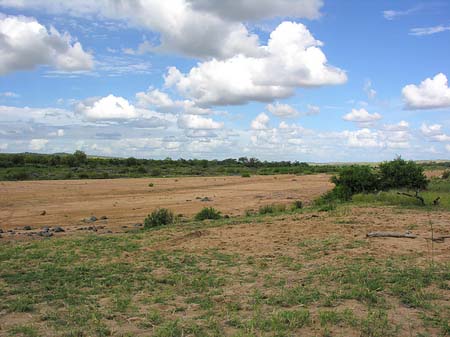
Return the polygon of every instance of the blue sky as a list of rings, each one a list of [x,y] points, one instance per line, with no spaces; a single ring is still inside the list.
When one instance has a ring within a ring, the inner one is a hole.
[[[450,3],[446,1],[378,1],[264,0],[220,1],[198,0],[145,0],[127,1],[0,0],[0,152],[72,152],[79,148],[89,154],[113,156],[156,158],[222,158],[252,156],[267,160],[293,160],[317,162],[388,160],[399,154],[409,159],[448,159],[450,152],[450,91],[447,79],[450,73]]]

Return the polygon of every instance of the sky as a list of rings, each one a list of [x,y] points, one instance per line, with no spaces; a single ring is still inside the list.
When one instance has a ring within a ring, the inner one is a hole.
[[[345,0],[95,0],[0,0],[0,152],[71,153],[79,149],[91,155],[148,158],[185,158],[222,159],[246,156],[272,161],[283,160],[315,162],[360,162],[389,160],[399,155],[407,159],[450,159],[450,1],[379,0],[375,1]]]

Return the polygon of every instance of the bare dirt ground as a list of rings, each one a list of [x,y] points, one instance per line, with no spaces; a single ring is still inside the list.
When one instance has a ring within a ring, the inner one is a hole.
[[[248,209],[256,209],[260,206],[272,203],[290,203],[294,200],[300,200],[307,203],[332,188],[328,174],[302,176],[289,175],[269,176],[254,176],[250,178],[234,177],[196,177],[141,179],[87,180],[12,182],[0,182],[0,227],[4,230],[27,227],[40,228],[47,226],[60,226],[72,228],[82,225],[81,220],[94,215],[98,218],[106,216],[109,220],[96,222],[109,230],[117,229],[142,222],[146,215],[156,208],[165,207],[185,216],[192,216],[204,207],[211,206],[230,216],[241,215]],[[206,197],[211,201],[202,201]],[[44,210],[46,215],[40,215]],[[151,182],[154,186],[150,187]]]

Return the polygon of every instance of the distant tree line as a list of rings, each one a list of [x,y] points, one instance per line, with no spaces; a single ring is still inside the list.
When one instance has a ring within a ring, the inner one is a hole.
[[[92,179],[151,176],[155,177],[168,176],[200,176],[258,174],[299,174],[330,173],[337,172],[340,167],[336,165],[311,165],[305,162],[293,161],[280,161],[276,162],[262,161],[256,158],[241,157],[237,159],[232,158],[221,160],[189,159],[175,159],[168,158],[160,160],[154,159],[140,159],[132,157],[126,158],[111,158],[88,156],[83,152],[78,150],[72,154],[38,154],[32,153],[0,154],[0,180],[27,180],[50,179]]]

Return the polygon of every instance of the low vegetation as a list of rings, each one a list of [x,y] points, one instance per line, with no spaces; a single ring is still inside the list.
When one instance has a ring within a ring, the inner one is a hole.
[[[199,212],[195,215],[195,220],[203,221],[204,220],[217,220],[221,218],[221,212],[212,207],[205,207]]]
[[[150,214],[147,217],[144,221],[144,228],[148,228],[171,225],[175,222],[175,218],[173,212],[165,208],[162,208],[155,210]]]
[[[293,162],[287,161],[273,162],[261,161],[255,158],[242,157],[238,159],[215,160],[181,159],[175,160],[168,158],[162,160],[129,158],[111,158],[87,156],[83,151],[77,151],[73,154],[56,154],[48,155],[28,153],[16,154],[0,154],[0,180],[13,180],[72,179],[108,179],[128,177],[134,178],[141,177],[201,176],[233,175],[247,177],[256,174],[260,175],[283,174],[299,174],[334,173],[338,171],[339,166],[333,165],[312,165],[302,162]]]

